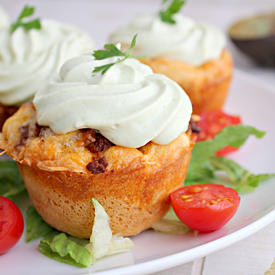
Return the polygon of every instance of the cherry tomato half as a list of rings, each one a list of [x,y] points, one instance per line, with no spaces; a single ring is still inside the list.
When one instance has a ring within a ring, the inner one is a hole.
[[[217,230],[227,223],[233,216],[237,210],[240,202],[240,198],[238,194],[234,189],[226,187],[222,185],[214,184],[197,184],[183,187],[173,192],[170,196],[173,209],[180,220],[190,228],[202,232],[209,232]]]
[[[197,134],[197,141],[202,141],[211,139],[215,137],[219,131],[220,131],[224,128],[230,125],[237,125],[241,123],[241,119],[239,116],[235,116],[227,114],[220,110],[217,110],[213,111],[206,111],[199,114],[200,116],[200,121],[196,124],[201,128],[201,132]],[[230,153],[234,151],[238,150],[238,148],[230,146],[226,146],[217,152],[217,156],[222,156]]]
[[[21,213],[17,206],[10,200],[8,198],[0,196],[0,254],[4,254],[6,252],[16,244],[20,238],[23,232],[24,224],[23,218]]]

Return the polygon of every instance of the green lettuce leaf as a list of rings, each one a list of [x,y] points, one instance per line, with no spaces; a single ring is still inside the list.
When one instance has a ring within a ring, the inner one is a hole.
[[[60,262],[75,266],[84,268],[87,267],[93,263],[92,260],[93,259],[88,249],[84,248],[86,247],[81,244],[77,244],[79,243],[75,240],[78,238],[71,238],[64,233],[60,233],[56,231],[57,232],[53,232],[40,242],[39,246],[39,250],[46,256]]]
[[[214,171],[209,162],[209,158],[215,155],[216,152],[222,148],[229,145],[236,147],[241,147],[251,134],[258,138],[262,138],[266,133],[255,128],[256,127],[241,125],[237,125],[235,126],[229,126],[223,129],[214,139],[205,141],[199,142],[195,144],[193,150],[190,163],[187,174],[186,179],[187,182],[190,182],[203,179],[214,178]]]
[[[186,185],[201,183],[214,183],[225,184],[216,175],[216,171],[224,171],[227,175],[229,179],[229,184],[232,184],[235,189],[239,192],[244,193],[252,192],[258,186],[260,182],[268,179],[274,177],[274,174],[264,174],[256,175],[250,172],[234,161],[223,157],[216,157],[215,153],[222,148],[229,145],[236,147],[242,146],[251,134],[258,138],[262,138],[266,133],[255,128],[256,127],[241,125],[237,125],[235,126],[229,126],[223,129],[214,139],[206,141],[199,142],[194,145],[193,151],[185,182]]]
[[[29,242],[42,237],[46,237],[49,233],[51,233],[55,230],[45,222],[44,221],[33,206],[30,206],[27,211],[26,220],[27,227],[26,232],[26,242]]]
[[[70,236],[66,234],[56,230],[44,222],[33,206],[30,206],[27,212],[27,234],[26,241],[28,242],[44,236],[39,245],[39,250],[48,257],[60,262],[79,267],[86,267],[94,263],[97,259],[115,254],[127,252],[133,247],[133,243],[129,238],[125,238],[115,235],[113,235],[109,225],[109,218],[103,207],[99,203],[95,198],[93,202],[95,210],[95,215],[93,229],[90,241]]]
[[[27,211],[27,216],[26,220],[27,224],[27,228],[26,243],[31,241],[43,237],[45,238],[41,241],[39,245],[39,249],[44,255],[57,261],[65,263],[79,267],[86,267],[93,263],[91,255],[89,251],[84,247],[88,244],[88,240],[81,239],[74,237],[66,235],[66,234],[56,230],[46,223],[37,212],[33,206],[30,206]]]
[[[230,159],[228,159],[224,157],[211,157],[210,162],[212,166],[215,171],[223,171],[226,173],[230,180],[235,190],[242,193],[246,193],[254,191],[257,186],[261,183],[259,182],[265,181],[273,177],[275,177],[275,173],[271,174],[260,174],[256,175],[245,169],[240,165],[234,161]]]
[[[9,160],[4,160],[0,161],[0,195],[11,199],[15,196],[25,191],[25,187],[24,185],[15,161]]]

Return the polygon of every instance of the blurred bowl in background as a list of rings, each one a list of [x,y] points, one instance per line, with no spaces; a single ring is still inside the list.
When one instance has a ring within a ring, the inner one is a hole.
[[[275,67],[275,12],[268,13],[246,18],[235,23],[229,28],[228,32],[230,37],[232,41],[243,53],[252,58],[261,65],[266,66]]]

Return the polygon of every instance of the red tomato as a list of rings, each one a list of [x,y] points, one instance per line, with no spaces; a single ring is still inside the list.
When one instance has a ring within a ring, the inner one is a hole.
[[[241,118],[238,116],[234,116],[227,114],[220,110],[215,110],[217,111],[206,111],[199,114],[200,116],[200,121],[196,124],[201,128],[201,132],[197,134],[197,141],[202,141],[211,139],[215,137],[219,131],[220,131],[224,128],[230,125],[237,125],[241,123]],[[238,150],[238,148],[230,146],[226,146],[217,152],[217,156],[222,156],[232,152]]]
[[[17,243],[21,236],[23,232],[24,224],[23,218],[21,213],[17,206],[10,200],[8,198],[0,196],[0,254],[4,254],[6,252]]]
[[[240,198],[238,194],[234,189],[226,187],[222,185],[214,184],[197,184],[183,187],[173,192],[170,196],[172,205],[175,212],[179,219],[190,228],[202,232],[209,232],[217,230],[227,223],[234,215],[240,203]]]

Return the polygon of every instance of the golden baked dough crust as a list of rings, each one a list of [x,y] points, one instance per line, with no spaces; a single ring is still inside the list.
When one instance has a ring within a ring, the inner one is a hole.
[[[94,155],[84,145],[82,131],[76,131],[63,135],[51,133],[44,138],[36,137],[29,138],[23,146],[16,146],[20,141],[20,126],[28,124],[34,125],[36,121],[36,112],[32,104],[24,104],[16,114],[7,120],[3,128],[3,132],[0,136],[0,148],[4,149],[17,163],[31,199],[36,209],[47,223],[60,230],[78,237],[87,238],[91,235],[93,220],[93,209],[91,198],[95,197],[104,207],[110,218],[110,224],[114,233],[119,233],[123,236],[135,235],[148,228],[165,214],[169,207],[169,194],[183,184],[191,155],[193,144],[190,134],[181,134],[178,138],[168,145],[158,145],[151,142],[138,149],[125,148],[120,146],[113,146],[102,153],[108,163],[105,173],[93,174],[86,169],[86,165],[90,162]]]
[[[164,58],[147,58],[139,60],[143,63],[151,67],[154,72],[166,75],[167,76],[178,83],[187,93],[192,101],[194,113],[199,113],[203,111],[222,109],[226,98],[232,77],[233,67],[233,62],[230,53],[226,50],[224,50],[219,58],[208,62],[198,67],[187,64],[181,61]]]

